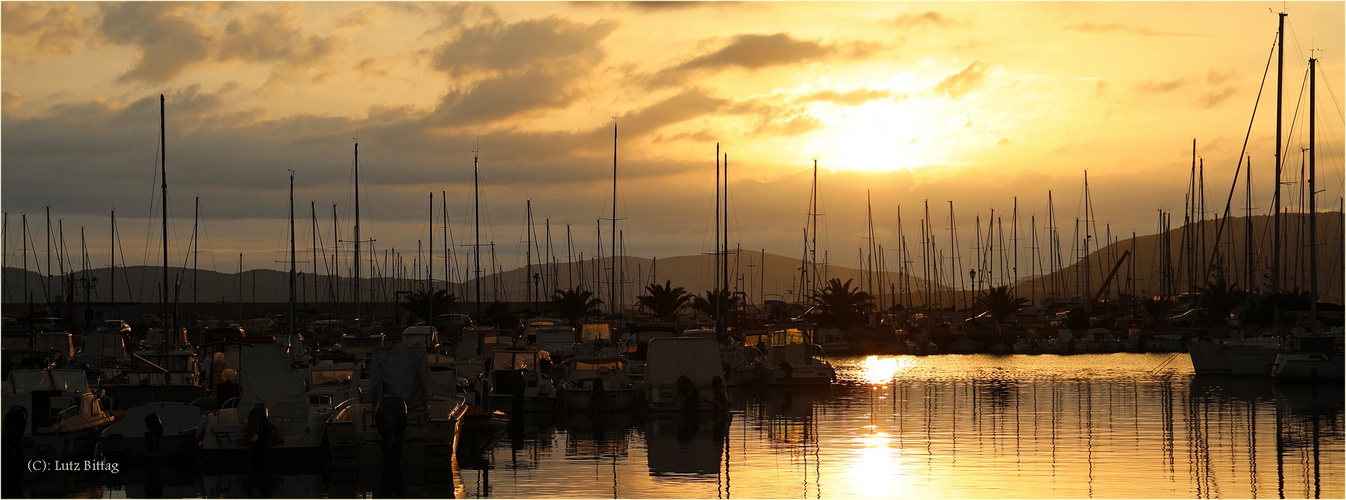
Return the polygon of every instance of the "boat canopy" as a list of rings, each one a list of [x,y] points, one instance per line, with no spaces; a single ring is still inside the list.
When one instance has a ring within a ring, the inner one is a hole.
[[[371,367],[371,387],[375,405],[380,404],[386,397],[399,397],[407,406],[408,411],[425,411],[428,397],[429,385],[429,373],[425,351],[405,344],[397,344],[374,349]]]
[[[240,411],[247,412],[256,403],[265,403],[271,418],[279,418],[283,421],[306,421],[309,407],[304,380],[299,372],[291,368],[289,354],[284,347],[272,344],[256,344],[241,350],[239,362],[240,401],[239,405]]]
[[[9,395],[25,394],[35,390],[57,390],[67,392],[83,393],[88,390],[86,375],[83,370],[16,370],[10,372],[4,384],[4,394]]]
[[[663,337],[650,340],[645,377],[646,383],[673,384],[681,376],[686,376],[699,387],[709,386],[714,377],[723,375],[724,371],[721,362],[719,343],[716,339],[704,337]]]

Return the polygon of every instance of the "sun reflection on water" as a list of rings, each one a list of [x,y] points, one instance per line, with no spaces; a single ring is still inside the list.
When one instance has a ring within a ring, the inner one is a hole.
[[[851,489],[851,493],[862,498],[902,497],[906,495],[899,491],[900,485],[893,479],[900,476],[901,463],[896,455],[899,451],[890,447],[892,436],[887,433],[877,431],[873,426],[869,426],[868,433],[857,438],[858,446],[855,451],[857,455],[849,464],[848,470]]]
[[[907,357],[881,357],[871,355],[865,358],[861,365],[860,377],[866,384],[877,385],[889,383],[895,378],[897,374],[913,366],[913,362]]]

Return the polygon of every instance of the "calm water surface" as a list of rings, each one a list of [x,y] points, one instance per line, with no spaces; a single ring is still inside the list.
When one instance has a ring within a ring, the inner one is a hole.
[[[184,468],[128,468],[112,479],[100,475],[93,486],[35,484],[30,494],[45,496],[146,497],[277,496],[281,497],[716,498],[1342,498],[1344,494],[1343,386],[1280,385],[1267,380],[1194,377],[1186,354],[1113,354],[1068,356],[943,355],[834,358],[841,382],[829,390],[791,391],[765,389],[734,392],[737,409],[724,421],[616,414],[533,416],[479,456],[451,464],[398,471],[400,477],[384,476],[380,470],[327,471],[320,474],[274,477],[266,484]]]

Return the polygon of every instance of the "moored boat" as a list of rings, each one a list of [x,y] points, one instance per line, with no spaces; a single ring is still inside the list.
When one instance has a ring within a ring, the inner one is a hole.
[[[97,440],[99,453],[115,461],[130,460],[149,460],[170,459],[189,456],[200,449],[199,427],[202,421],[202,413],[199,407],[172,401],[149,402],[129,409],[120,419],[104,430]]]
[[[3,384],[4,422],[4,439],[8,445],[18,442],[24,459],[57,459],[93,455],[99,432],[113,423],[114,417],[104,408],[102,396],[89,387],[85,374],[82,370],[40,369],[11,371]]]
[[[627,363],[625,359],[617,356],[576,356],[564,361],[564,377],[558,384],[558,396],[563,410],[572,411],[624,411],[632,409],[636,404],[640,393],[638,387],[627,377]]]

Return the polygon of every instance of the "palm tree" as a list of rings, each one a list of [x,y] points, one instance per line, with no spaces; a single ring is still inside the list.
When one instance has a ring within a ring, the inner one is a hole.
[[[694,310],[702,312],[714,319],[720,319],[716,305],[723,304],[722,309],[727,315],[739,306],[740,297],[733,295],[730,291],[723,289],[707,290],[704,296],[695,296],[692,300],[691,306]]]
[[[1172,302],[1166,298],[1156,296],[1142,302],[1142,305],[1150,317],[1151,327],[1157,327],[1167,324],[1169,313],[1172,307]]]
[[[679,312],[689,306],[694,296],[687,293],[683,287],[671,287],[671,279],[663,285],[651,284],[646,287],[647,295],[638,296],[637,304],[656,316],[662,318],[672,318]]]
[[[520,324],[518,316],[504,302],[496,301],[488,305],[483,312],[485,318],[481,321],[481,325],[492,326],[502,329],[512,329],[517,328]]]
[[[549,308],[568,320],[577,327],[581,322],[585,318],[599,313],[599,306],[603,303],[600,299],[594,298],[593,293],[578,286],[571,290],[556,290],[549,302]]]
[[[852,279],[847,281],[843,284],[837,277],[828,280],[824,288],[815,292],[811,298],[816,305],[822,310],[824,323],[844,328],[863,322],[865,313],[873,307],[874,297],[867,292],[851,288]]]
[[[1027,305],[1029,301],[1021,297],[1014,296],[1007,285],[989,288],[981,293],[976,300],[977,305],[987,310],[997,322],[1004,322],[1020,309]]]
[[[1201,293],[1200,298],[1201,305],[1207,308],[1218,321],[1222,324],[1227,321],[1233,310],[1244,303],[1247,293],[1235,284],[1229,284],[1224,277],[1220,277],[1216,280],[1208,283]]]
[[[456,304],[456,297],[445,290],[430,290],[423,288],[409,293],[403,306],[427,324],[432,324],[434,319],[433,315],[446,313]]]

